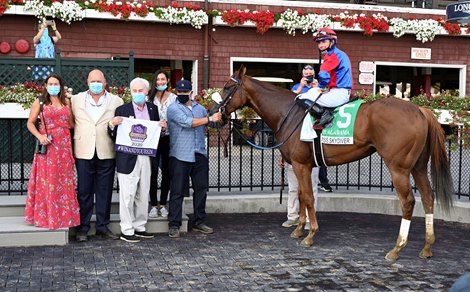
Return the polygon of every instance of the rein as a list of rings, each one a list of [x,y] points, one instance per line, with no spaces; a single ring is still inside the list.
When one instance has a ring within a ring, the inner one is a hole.
[[[240,130],[235,127],[232,127],[246,143],[252,147],[261,150],[271,150],[279,148],[290,138],[303,121],[309,110],[306,110],[302,118],[295,127],[285,140],[273,146],[269,147],[260,146],[248,140],[243,134]],[[221,113],[225,114],[225,107],[231,100],[242,84],[242,80],[239,80],[233,77],[229,78],[235,83],[227,94],[223,100],[220,109]],[[274,134],[275,136],[279,132],[286,120],[295,105],[295,101],[294,103],[290,108],[288,112],[284,117],[279,127]],[[243,91],[240,95],[240,99],[242,99],[242,95]]]

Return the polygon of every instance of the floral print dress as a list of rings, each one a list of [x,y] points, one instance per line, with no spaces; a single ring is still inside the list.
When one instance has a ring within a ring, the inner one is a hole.
[[[33,160],[28,189],[25,213],[25,221],[39,227],[54,229],[72,227],[80,224],[79,204],[77,200],[76,191],[74,160],[72,152],[70,130],[68,121],[71,113],[68,107],[64,106],[60,109],[48,105],[43,108],[44,117],[47,127],[47,133],[52,136],[52,143],[47,146],[47,154],[35,154]],[[44,123],[40,119],[40,132],[45,134]]]

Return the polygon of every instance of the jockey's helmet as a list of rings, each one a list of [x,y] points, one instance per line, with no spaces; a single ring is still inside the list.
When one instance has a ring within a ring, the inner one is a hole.
[[[319,29],[313,33],[313,39],[315,42],[319,42],[323,40],[330,40],[334,42],[336,45],[337,40],[337,36],[335,31],[329,28],[321,28]]]

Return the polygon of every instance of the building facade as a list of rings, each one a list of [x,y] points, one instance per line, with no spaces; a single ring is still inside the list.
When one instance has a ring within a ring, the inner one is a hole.
[[[349,54],[352,63],[355,90],[370,93],[380,92],[409,97],[420,93],[446,89],[458,89],[461,95],[466,95],[470,88],[467,66],[469,62],[470,39],[466,27],[461,27],[460,35],[452,36],[442,25],[445,14],[445,9],[434,9],[412,8],[412,1],[393,6],[382,6],[380,0],[373,5],[344,3],[312,1],[238,1],[213,0],[207,1],[177,1],[176,4],[169,1],[147,1],[159,7],[201,7],[208,15],[208,21],[199,29],[187,24],[174,24],[147,16],[132,16],[125,20],[110,13],[87,9],[83,19],[69,24],[57,20],[57,26],[63,38],[56,46],[64,58],[109,59],[128,56],[130,50],[135,54],[135,73],[151,73],[160,68],[165,68],[172,72],[173,82],[182,77],[192,80],[199,90],[206,87],[222,87],[232,73],[241,63],[247,67],[250,76],[290,78],[297,83],[303,64],[319,64],[319,53],[311,37],[312,29],[304,33],[298,28],[292,36],[278,21],[264,33],[258,33],[253,22],[233,26],[221,17],[224,11],[234,10],[282,13],[289,9],[293,11],[301,10],[303,15],[335,16],[360,14],[371,15],[370,19],[399,18],[412,21],[419,19],[436,19],[440,24],[434,39],[426,42],[417,40],[417,33],[409,31],[399,38],[395,37],[391,27],[386,33],[371,29],[372,36],[365,36],[365,30],[357,23],[347,28],[342,21],[331,21],[331,27],[337,31],[339,38],[338,47]],[[0,58],[19,57],[31,58],[35,56],[32,40],[38,29],[37,19],[31,11],[25,11],[23,6],[11,5],[0,18],[0,42],[9,44],[12,48],[9,52],[2,51]],[[26,40],[31,48],[21,53],[14,47],[19,40]]]

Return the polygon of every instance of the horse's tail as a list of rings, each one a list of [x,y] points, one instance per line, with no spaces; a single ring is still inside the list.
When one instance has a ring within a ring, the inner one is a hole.
[[[453,205],[453,196],[454,194],[453,181],[451,176],[450,167],[445,146],[445,135],[441,126],[438,122],[434,114],[428,109],[424,108],[420,108],[422,113],[424,114],[428,122],[428,136],[427,140],[431,157],[431,176],[435,194],[436,194],[436,198],[445,212],[448,212]]]

